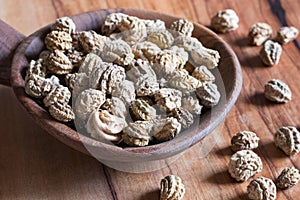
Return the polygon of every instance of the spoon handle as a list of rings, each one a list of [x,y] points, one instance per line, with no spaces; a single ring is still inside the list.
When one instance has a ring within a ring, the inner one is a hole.
[[[11,66],[13,56],[16,48],[19,44],[25,37],[25,36],[17,31],[7,24],[1,20],[0,21],[0,84],[7,85],[5,86],[10,86]]]

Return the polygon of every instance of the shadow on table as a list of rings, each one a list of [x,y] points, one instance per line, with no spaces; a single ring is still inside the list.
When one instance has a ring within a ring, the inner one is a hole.
[[[265,154],[268,153],[268,155],[262,155],[265,157],[269,157],[268,159],[272,160],[273,159],[286,159],[287,157],[284,152],[277,147],[276,146],[274,142],[273,141],[271,142],[265,143],[261,145],[260,144],[259,150],[260,148],[261,153]]]
[[[210,176],[205,180],[203,181],[208,182],[214,184],[232,184],[236,183],[230,176],[228,171],[226,170],[221,171],[217,172]]]
[[[160,191],[158,190],[154,190],[149,192],[148,192],[144,194],[142,194],[138,200],[159,200],[160,195]]]
[[[245,56],[239,58],[240,63],[242,67],[253,68],[253,69],[256,68],[266,68],[266,67],[262,62],[260,58],[259,53],[256,54],[252,56],[249,55]]]
[[[234,153],[231,149],[231,146],[226,146],[226,147],[219,149],[216,150],[215,153],[220,156],[230,156]]]
[[[249,38],[247,37],[239,37],[241,38],[237,38],[234,42],[234,44],[240,47],[250,46],[249,42]]]
[[[240,195],[229,199],[227,200],[248,200],[249,199],[247,193],[244,193]]]
[[[272,107],[280,105],[281,104],[277,104],[266,99],[263,92],[256,92],[247,99],[247,103],[248,103],[258,106],[266,106],[271,107],[272,105]]]

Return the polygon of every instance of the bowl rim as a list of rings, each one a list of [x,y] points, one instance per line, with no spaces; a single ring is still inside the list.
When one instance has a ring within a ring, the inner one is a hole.
[[[232,108],[238,97],[242,87],[242,74],[241,67],[236,55],[231,48],[225,41],[212,31],[200,24],[194,22],[194,26],[216,40],[216,42],[222,44],[229,55],[229,58],[232,62],[234,68],[234,72],[233,76],[235,80],[233,87],[230,91],[226,98],[228,98],[226,104],[219,109],[218,116],[213,116],[215,117],[209,125],[204,127],[204,123],[201,123],[195,134],[175,139],[165,142],[153,145],[142,147],[128,147],[124,148],[104,143],[82,135],[66,125],[53,119],[45,109],[39,106],[39,105],[24,92],[24,81],[21,74],[22,63],[24,63],[25,56],[25,52],[30,45],[31,45],[35,38],[40,37],[48,30],[50,30],[50,24],[40,29],[24,39],[17,49],[16,49],[12,64],[11,85],[17,98],[22,105],[39,126],[56,138],[71,147],[86,154],[91,155],[90,149],[98,153],[100,158],[111,160],[115,160],[114,156],[118,157],[125,161],[136,160],[142,158],[152,159],[165,158],[172,156],[181,152],[194,145],[214,130],[220,122],[224,120],[230,109]],[[162,13],[157,11],[141,9],[125,8],[118,8],[116,9],[105,9],[87,12],[71,16],[74,21],[81,20],[85,18],[91,21],[96,17],[109,14],[115,12],[121,12],[127,14],[138,16],[142,16],[159,19],[165,18],[174,20],[176,19],[180,19],[180,17]]]

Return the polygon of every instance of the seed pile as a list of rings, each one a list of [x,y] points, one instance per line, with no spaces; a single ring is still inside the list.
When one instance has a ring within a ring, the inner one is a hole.
[[[40,53],[40,58],[31,61],[25,80],[25,89],[27,94],[35,98],[42,99],[50,114],[59,121],[65,122],[74,121],[77,129],[102,142],[120,144],[130,146],[144,146],[173,139],[184,130],[189,128],[199,117],[203,107],[209,109],[217,105],[221,96],[215,81],[215,77],[211,71],[218,66],[220,58],[218,51],[204,47],[198,39],[192,36],[194,25],[190,21],[183,19],[175,20],[167,30],[164,22],[160,20],[146,20],[120,13],[113,13],[108,15],[101,26],[102,33],[98,33],[93,30],[77,31],[76,26],[72,19],[68,17],[59,18],[52,26],[50,31],[45,38],[46,50]]]

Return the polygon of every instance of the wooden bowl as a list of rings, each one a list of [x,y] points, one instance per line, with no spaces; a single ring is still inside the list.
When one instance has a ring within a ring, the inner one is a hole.
[[[221,58],[217,73],[217,83],[221,91],[221,99],[219,104],[210,111],[201,116],[201,121],[192,128],[180,134],[179,136],[172,140],[158,144],[144,147],[139,147],[125,148],[103,143],[83,135],[62,123],[55,120],[49,115],[47,111],[26,94],[24,90],[24,73],[31,59],[36,59],[41,50],[44,48],[44,37],[50,30],[51,24],[39,30],[23,40],[15,51],[11,68],[11,73],[10,82],[16,96],[23,106],[32,117],[36,123],[44,129],[48,133],[67,145],[81,152],[95,157],[105,164],[119,170],[134,172],[140,172],[149,171],[165,166],[161,164],[171,160],[178,155],[198,142],[212,132],[215,128],[225,117],[234,104],[240,92],[242,84],[242,75],[240,65],[236,56],[230,47],[220,38],[213,32],[201,25],[194,23],[195,28],[193,32],[193,36],[199,39],[204,46],[220,51]],[[98,31],[106,16],[111,13],[115,12],[119,12],[147,19],[160,19],[164,21],[169,28],[170,23],[179,18],[154,11],[123,8],[119,9],[101,10],[76,15],[71,17],[80,31],[92,29]],[[16,45],[22,36],[15,33],[19,37],[18,39],[12,38]],[[0,71],[7,70],[8,65],[5,70],[2,66]],[[14,37],[14,34],[12,34],[6,37]]]

